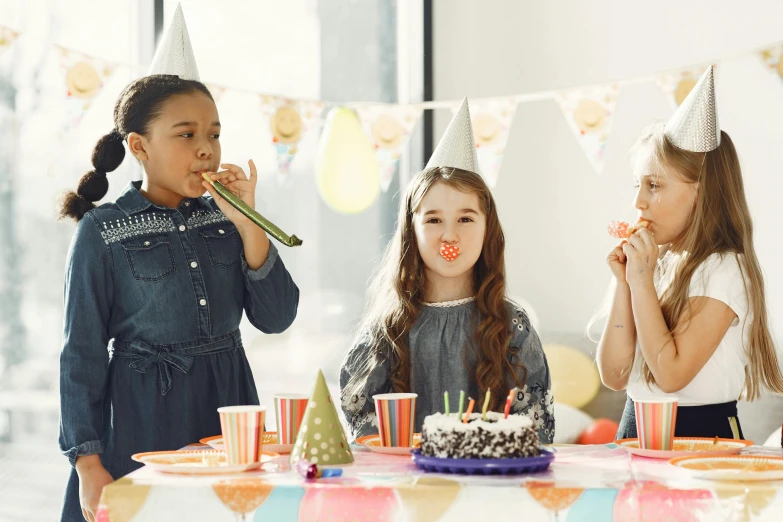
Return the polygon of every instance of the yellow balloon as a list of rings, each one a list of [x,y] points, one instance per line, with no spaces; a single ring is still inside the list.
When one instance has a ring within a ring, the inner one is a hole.
[[[376,156],[376,152],[365,133],[355,112],[345,107],[339,107],[331,110],[328,114],[316,161],[316,182],[321,196],[328,205],[338,212],[349,214],[358,213],[367,209],[376,199],[380,191],[380,166]]]
[[[600,388],[600,377],[594,362],[590,357],[572,347],[561,345],[544,345],[544,350],[550,370],[552,382],[552,390],[556,401],[564,403],[575,408],[581,408],[593,400]]]

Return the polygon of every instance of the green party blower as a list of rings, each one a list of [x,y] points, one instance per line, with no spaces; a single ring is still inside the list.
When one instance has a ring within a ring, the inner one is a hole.
[[[202,173],[202,177],[230,204],[261,228],[270,234],[281,243],[289,247],[293,247],[302,245],[303,241],[295,235],[290,236],[286,234],[279,228],[267,219],[253,209],[228,189],[220,182],[216,180],[212,180],[208,173]]]

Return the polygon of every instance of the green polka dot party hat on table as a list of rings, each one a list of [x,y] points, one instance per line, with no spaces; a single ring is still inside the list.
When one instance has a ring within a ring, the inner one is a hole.
[[[328,389],[322,371],[319,370],[314,387],[307,406],[290,459],[291,466],[295,466],[299,460],[305,459],[311,463],[322,466],[346,464],[352,463],[354,459],[335,406]]]

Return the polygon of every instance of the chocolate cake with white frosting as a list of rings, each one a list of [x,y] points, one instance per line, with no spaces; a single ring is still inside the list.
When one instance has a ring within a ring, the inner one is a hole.
[[[466,424],[455,414],[447,415],[439,413],[427,416],[424,421],[422,431],[421,454],[425,456],[444,458],[466,458],[485,459],[534,457],[540,455],[538,434],[529,418],[522,415],[510,415],[506,419],[502,413],[487,412],[487,420],[482,420],[480,412],[472,414]]]

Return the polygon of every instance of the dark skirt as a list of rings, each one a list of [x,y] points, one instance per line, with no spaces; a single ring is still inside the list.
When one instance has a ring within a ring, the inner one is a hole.
[[[712,438],[717,437],[729,439],[744,439],[737,412],[737,401],[724,403],[698,406],[678,406],[675,430],[675,437],[703,437]],[[616,439],[636,438],[637,434],[635,413],[633,401],[628,396],[617,434]]]
[[[104,452],[100,457],[104,466],[116,480],[140,467],[131,457],[135,453],[152,451],[177,450],[202,438],[221,434],[221,429],[217,407],[234,405],[257,405],[259,401],[254,380],[237,330],[231,334],[220,338],[167,347],[169,352],[186,358],[190,362],[185,372],[180,360],[157,358],[157,347],[115,343],[115,350],[109,365],[108,387],[106,400],[108,425],[104,427]],[[66,489],[61,522],[83,522],[79,500],[79,482],[77,472],[73,468]],[[138,362],[150,357],[150,350],[154,352],[155,362],[144,369]]]

